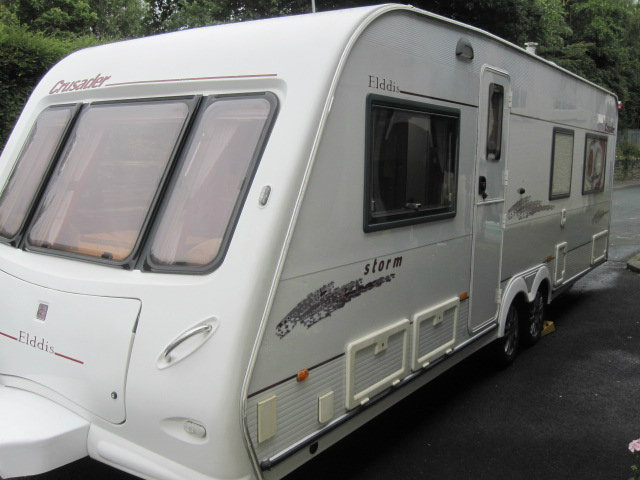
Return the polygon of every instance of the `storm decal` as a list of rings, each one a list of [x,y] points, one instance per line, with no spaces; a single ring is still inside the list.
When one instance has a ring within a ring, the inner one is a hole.
[[[390,274],[365,283],[361,278],[336,288],[334,282],[330,282],[310,294],[295,306],[276,327],[276,335],[281,339],[291,332],[295,325],[299,323],[309,328],[318,322],[330,316],[334,312],[342,308],[349,302],[360,295],[391,281],[395,278],[395,274]]]
[[[507,219],[511,219],[515,217],[519,220],[522,220],[534,215],[539,212],[552,210],[556,207],[552,205],[543,205],[540,200],[531,201],[531,196],[525,196],[516,202],[508,211]]]
[[[599,223],[605,216],[610,211],[606,210],[598,209],[595,213],[592,219],[592,223],[595,224]]]

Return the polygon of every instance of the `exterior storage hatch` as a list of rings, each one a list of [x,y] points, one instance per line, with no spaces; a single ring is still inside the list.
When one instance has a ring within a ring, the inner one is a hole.
[[[122,423],[125,419],[125,384],[130,352],[134,336],[133,331],[139,314],[141,302],[137,299],[75,294],[47,288],[23,281],[13,276],[0,272],[0,375],[30,380],[53,391],[86,410],[112,423]],[[6,380],[5,384],[16,385]]]

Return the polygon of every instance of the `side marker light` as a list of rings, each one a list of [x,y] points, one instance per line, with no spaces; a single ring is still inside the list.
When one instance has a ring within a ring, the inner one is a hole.
[[[306,380],[309,376],[309,371],[306,369],[302,369],[304,370],[300,370],[297,374],[296,379],[298,382],[302,382]]]

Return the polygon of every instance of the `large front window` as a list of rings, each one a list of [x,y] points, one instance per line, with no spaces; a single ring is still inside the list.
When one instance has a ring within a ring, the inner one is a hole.
[[[214,268],[229,240],[275,111],[276,99],[271,93],[201,98],[196,97],[106,102],[48,108],[41,113],[0,196],[0,239],[26,249],[131,268],[202,273]]]
[[[257,97],[219,99],[208,104],[200,118],[179,167],[151,247],[150,263],[157,268],[161,266],[186,266],[201,267],[209,264],[216,258],[228,236],[232,214],[238,204],[239,194],[257,153],[256,147],[264,133],[271,109],[270,101],[263,96]]]
[[[20,155],[0,197],[0,234],[5,240],[14,241],[22,228],[31,207],[43,182],[57,149],[72,118],[75,106],[48,107],[38,118]]]
[[[45,193],[27,238],[29,246],[49,249],[122,262],[130,258],[138,242],[144,225],[190,110],[185,100],[170,101],[99,104],[90,106],[81,113],[75,130],[69,140]]]

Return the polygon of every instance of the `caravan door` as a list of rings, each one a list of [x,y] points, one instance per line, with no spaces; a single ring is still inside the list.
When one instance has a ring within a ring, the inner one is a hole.
[[[476,183],[475,188],[472,269],[472,278],[470,302],[469,330],[473,332],[494,321],[497,317],[500,296],[499,291],[501,275],[501,266],[505,201],[504,197],[509,115],[510,82],[508,73],[490,67],[484,66],[481,73],[476,161]]]

